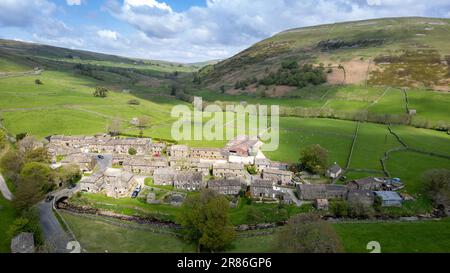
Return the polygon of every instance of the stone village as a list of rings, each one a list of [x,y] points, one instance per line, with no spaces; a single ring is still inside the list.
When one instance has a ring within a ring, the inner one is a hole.
[[[264,144],[257,137],[241,136],[231,139],[224,148],[192,148],[185,145],[168,145],[162,142],[154,142],[148,138],[121,138],[102,134],[93,136],[64,136],[56,135],[48,137],[48,149],[53,159],[52,168],[67,164],[77,164],[84,174],[79,184],[79,189],[84,192],[105,194],[109,197],[117,198],[130,197],[143,187],[145,178],[152,178],[155,186],[171,186],[180,191],[198,191],[204,188],[209,188],[221,194],[235,196],[244,192],[258,201],[301,205],[303,201],[314,202],[316,209],[327,209],[329,199],[341,199],[373,204],[376,195],[382,198],[382,206],[401,206],[404,198],[395,191],[404,186],[401,182],[393,179],[372,177],[352,181],[346,185],[318,183],[311,183],[307,176],[290,172],[288,163],[274,162],[265,157],[260,148]],[[343,174],[343,170],[336,162],[327,170],[326,175],[329,180],[335,181]],[[249,166],[255,168],[252,175],[248,170]]]

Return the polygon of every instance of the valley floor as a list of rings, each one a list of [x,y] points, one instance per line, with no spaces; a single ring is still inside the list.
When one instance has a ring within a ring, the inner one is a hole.
[[[368,253],[367,244],[372,241],[380,242],[382,253],[397,253],[401,252],[414,253],[450,253],[450,219],[419,222],[398,222],[348,223],[332,224],[340,237],[346,252],[361,253]],[[188,252],[195,252],[195,246],[187,244],[176,236],[162,233],[158,233],[119,223],[112,224],[101,219],[95,220],[62,212],[63,216],[70,226],[83,248],[88,252],[111,252],[140,253],[175,252],[179,253]],[[226,252],[247,253],[261,253],[273,251],[272,244],[275,238],[275,234],[246,236],[240,233],[241,238],[236,240]]]

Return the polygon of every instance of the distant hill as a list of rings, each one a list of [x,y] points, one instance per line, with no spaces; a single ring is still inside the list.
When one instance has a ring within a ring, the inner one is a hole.
[[[275,72],[280,68],[283,61],[294,60],[301,64],[310,63],[317,67],[321,64],[326,72],[328,84],[360,84],[428,88],[450,91],[450,19],[423,18],[415,17],[413,18],[392,18],[368,20],[333,24],[287,30],[254,45],[233,57],[214,65],[204,67],[199,73],[202,84],[217,90],[224,86],[228,93],[238,92],[236,83],[242,81],[247,83],[239,92],[254,92],[258,87],[254,80],[260,80]],[[283,94],[283,90],[290,90],[285,86],[271,86],[277,94]]]
[[[189,65],[164,61],[139,59],[123,57],[112,55],[80,50],[70,49],[46,45],[17,41],[0,39],[0,62],[6,63],[10,64],[14,63],[19,66],[31,68],[45,64],[49,66],[49,62],[79,63],[128,68],[147,69],[164,72],[172,72],[176,71],[183,72],[192,72],[197,69]],[[7,67],[13,67],[11,64]]]

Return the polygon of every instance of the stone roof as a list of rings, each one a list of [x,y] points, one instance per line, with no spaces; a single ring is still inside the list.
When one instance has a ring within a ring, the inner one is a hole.
[[[176,173],[176,171],[174,169],[170,168],[159,168],[161,169],[157,169],[154,171],[154,175],[175,175]]]
[[[260,187],[269,188],[273,188],[273,182],[269,180],[259,179],[254,179],[251,184],[252,187]]]
[[[361,202],[363,203],[367,201],[373,202],[374,198],[374,194],[372,191],[368,190],[352,190],[347,193],[347,201],[350,202]]]
[[[244,169],[244,165],[239,163],[217,163],[213,165],[214,170],[215,169],[223,169],[238,170],[242,170]]]
[[[190,148],[186,145],[172,145],[170,148],[171,151],[188,151],[189,149]]]
[[[194,182],[196,181],[201,182],[202,180],[202,173],[193,171],[182,171],[176,173],[174,179],[175,181],[186,182]]]
[[[83,153],[74,153],[66,156],[60,161],[63,163],[90,163],[94,157],[94,155],[93,154]]]
[[[272,169],[268,168],[270,169],[266,169],[262,172],[268,174],[285,175],[292,175],[292,172],[290,171],[281,170],[277,169]]]
[[[327,171],[329,171],[331,173],[337,173],[343,169],[336,163],[333,164],[333,165],[329,167]]]
[[[326,184],[299,184],[297,187],[301,199],[310,200],[331,198],[337,195],[343,195],[347,192],[347,188],[342,185]]]
[[[18,235],[12,239],[11,244],[11,252],[14,253],[33,253],[35,252],[34,239],[33,233],[27,233],[23,232]]]
[[[381,184],[385,182],[385,179],[383,178],[379,178],[369,177],[367,178],[359,179],[351,181],[353,183],[355,183],[359,186],[369,185],[376,184]]]
[[[234,187],[241,186],[242,184],[240,180],[236,179],[217,179],[215,180],[211,180],[208,182],[208,186],[211,188],[226,187]]]
[[[265,158],[255,158],[255,165],[270,165],[271,163],[271,161],[269,159]]]

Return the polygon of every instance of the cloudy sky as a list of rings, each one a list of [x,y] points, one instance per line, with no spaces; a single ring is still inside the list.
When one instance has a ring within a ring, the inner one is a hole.
[[[286,29],[320,24],[362,19],[399,16],[450,17],[450,0],[433,0],[429,1],[419,0],[0,0],[0,38],[21,40],[114,54],[131,57],[187,62],[193,62],[226,58],[234,54],[260,40]]]

